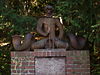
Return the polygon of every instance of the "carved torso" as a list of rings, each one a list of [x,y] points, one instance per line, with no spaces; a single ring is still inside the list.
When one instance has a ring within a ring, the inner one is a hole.
[[[46,18],[40,18],[42,26],[42,30],[45,32],[48,32],[49,33],[48,37],[53,38],[55,37],[55,27],[56,23],[54,18],[50,18],[44,17]]]

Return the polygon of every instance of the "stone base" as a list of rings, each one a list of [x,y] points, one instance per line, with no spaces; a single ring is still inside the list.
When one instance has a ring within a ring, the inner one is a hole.
[[[89,51],[86,50],[82,51],[84,50],[78,51],[80,50],[67,51],[64,49],[55,49],[51,50],[43,49],[36,49],[33,51],[18,51],[20,52],[12,51],[11,54],[11,75],[90,75],[90,62]]]

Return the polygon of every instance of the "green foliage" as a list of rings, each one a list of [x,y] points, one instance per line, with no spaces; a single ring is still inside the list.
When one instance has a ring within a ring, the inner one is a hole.
[[[88,42],[87,49],[89,49],[91,53],[91,71],[92,75],[100,75],[100,71],[99,73],[100,67],[99,63],[100,59],[100,12],[100,1],[98,0],[0,0],[0,44],[3,43],[9,43],[6,45],[4,45],[0,47],[0,75],[3,75],[4,72],[8,74],[10,71],[8,70],[10,65],[9,66],[10,58],[10,50],[14,50],[13,49],[11,42],[11,36],[17,34],[24,35],[27,33],[35,31],[36,23],[39,15],[40,17],[43,13],[43,7],[48,4],[50,4],[54,6],[55,11],[54,11],[56,16],[59,17],[61,17],[63,21],[65,31],[65,35],[68,31],[69,32],[73,33],[79,36],[81,36],[87,38]]]
[[[65,23],[65,27],[67,28],[67,32],[71,32],[76,33],[79,35],[83,35],[83,36],[88,32],[90,32],[88,30],[89,28],[92,29],[90,28],[92,24],[92,18],[91,20],[92,16],[91,9],[92,9],[91,0],[85,0],[87,1],[83,0],[79,0],[81,1],[75,0],[67,0],[65,1],[59,1],[57,4],[56,8],[57,14],[59,14],[63,19]],[[73,30],[74,28],[74,32]]]
[[[4,74],[10,75],[10,56],[9,45],[7,46],[2,47],[4,48],[0,48],[0,75],[6,75]]]

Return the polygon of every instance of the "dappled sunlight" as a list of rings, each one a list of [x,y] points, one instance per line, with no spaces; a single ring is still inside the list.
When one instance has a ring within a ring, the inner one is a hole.
[[[3,46],[9,45],[8,44],[10,43],[0,43],[1,48]]]
[[[38,5],[37,0],[33,0],[31,1],[32,5],[33,6],[37,6]]]

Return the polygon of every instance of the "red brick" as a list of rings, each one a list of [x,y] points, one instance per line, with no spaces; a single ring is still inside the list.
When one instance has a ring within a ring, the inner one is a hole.
[[[74,69],[74,72],[82,72],[82,69],[79,68],[77,69],[78,68]]]
[[[37,52],[37,55],[35,56],[41,56],[41,53],[43,52]]]
[[[32,70],[29,70],[29,73],[34,73],[36,71]]]
[[[11,65],[11,69],[14,69],[15,67],[15,65]]]
[[[48,52],[45,52],[45,56],[48,56],[47,53]]]
[[[23,75],[27,75],[25,74],[20,74]]]
[[[68,69],[67,67],[66,72],[73,72],[73,69],[69,68]]]
[[[17,64],[13,61],[11,61],[11,65],[14,65]]]
[[[73,57],[66,57],[67,60],[73,60],[75,58]]]
[[[60,52],[61,56],[66,56],[68,54],[65,52]]]
[[[27,56],[29,54],[26,52],[17,52],[14,54],[18,57],[20,57]]]
[[[67,68],[73,68],[73,67],[72,63],[71,65],[67,64],[66,67]]]
[[[76,51],[75,54],[76,52],[76,56],[81,56],[81,51]]]
[[[36,67],[34,66],[25,66],[26,69],[34,69]]]
[[[75,75],[72,73],[68,73],[67,71],[66,75]]]
[[[81,56],[81,52],[79,51],[77,51],[78,56]]]
[[[66,64],[73,64],[73,61],[69,60],[67,61],[66,59]]]
[[[14,51],[13,53],[12,51],[10,55],[12,56],[10,57],[12,57],[16,56],[15,55]]]
[[[82,62],[79,60],[77,61],[73,61],[74,64],[80,64],[81,66]]]
[[[43,56],[43,52],[41,52],[40,56]]]
[[[36,75],[34,74],[26,74],[29,75]]]
[[[74,69],[75,72],[90,72],[90,69],[84,69],[78,68],[80,69]]]
[[[55,56],[55,52],[51,52],[51,56]]]
[[[90,64],[81,64],[81,68],[90,68]]]
[[[28,70],[26,70],[22,69],[21,72],[22,73],[28,73]]]
[[[34,57],[30,57],[28,61],[26,62],[30,61],[34,61]]]
[[[76,65],[72,64],[68,64],[67,63],[66,68],[80,68],[82,66],[80,65]]]
[[[82,62],[86,63],[84,64],[90,64],[90,60],[86,60]]]
[[[90,72],[85,73],[87,72],[80,74],[82,75],[90,75]]]
[[[19,70],[17,70],[17,73],[21,73],[21,71]]]
[[[59,56],[59,52],[54,52],[54,56]]]
[[[22,65],[28,65],[28,62],[22,62]]]
[[[81,73],[77,72],[68,72],[67,75],[81,75]]]
[[[34,57],[35,56],[35,52],[31,51],[33,52],[30,52],[30,56]]]
[[[56,52],[56,56],[66,56],[66,53],[64,52]]]
[[[53,56],[51,54],[51,51],[49,51],[49,56]]]
[[[16,73],[16,70],[11,70],[11,73]]]
[[[29,66],[32,65],[30,66],[35,65],[35,61],[31,62],[29,62]]]
[[[36,66],[17,66],[17,69],[32,69]]]
[[[38,55],[37,52],[34,52],[34,56],[37,56]]]
[[[43,52],[43,56],[46,56],[46,52]]]
[[[74,75],[81,75],[83,73],[74,73]]]
[[[50,56],[50,52],[47,52],[47,56]]]
[[[70,56],[70,51],[68,51],[66,52],[67,56]]]
[[[18,66],[15,68],[20,69],[25,69],[25,66]]]

